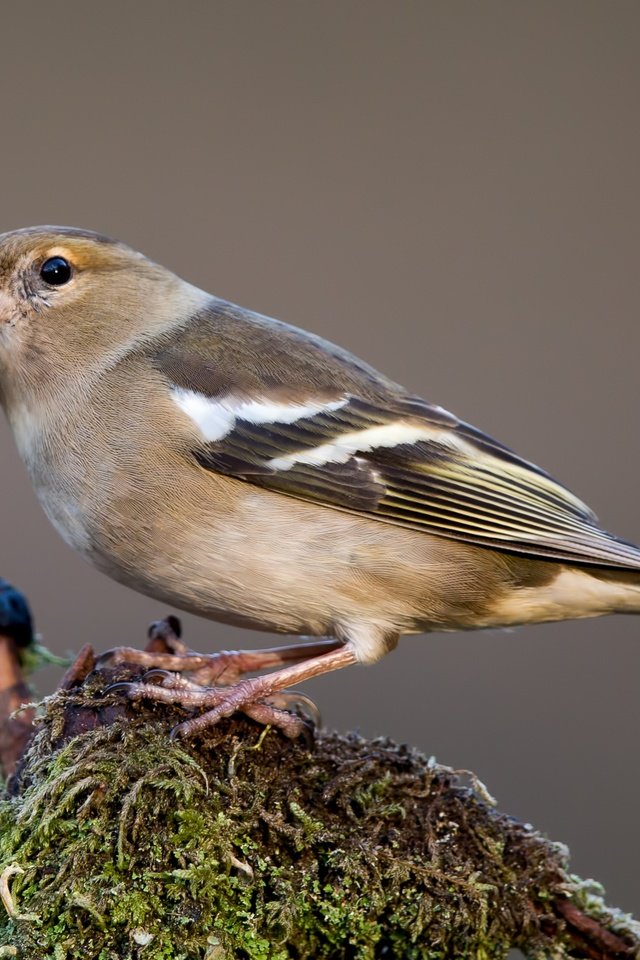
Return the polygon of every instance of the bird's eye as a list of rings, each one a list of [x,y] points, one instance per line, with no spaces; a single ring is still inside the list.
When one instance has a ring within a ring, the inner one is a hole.
[[[44,282],[52,286],[57,286],[65,284],[71,279],[72,273],[72,269],[70,264],[65,258],[58,256],[47,259],[42,265],[40,271],[40,275]]]

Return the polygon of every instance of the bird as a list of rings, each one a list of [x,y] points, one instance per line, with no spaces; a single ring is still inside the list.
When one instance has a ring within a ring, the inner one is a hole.
[[[116,685],[129,697],[178,704],[189,713],[173,734],[188,737],[238,711],[296,736],[300,729],[287,707],[287,691],[300,681],[350,665],[376,663],[407,634],[503,627],[640,611],[640,548],[601,529],[592,510],[546,472],[454,414],[416,396],[347,351],[309,332],[241,307],[199,289],[121,242],[81,228],[40,226],[0,234],[0,400],[40,502],[63,538],[105,574],[141,593],[212,620],[301,639],[269,650],[167,655],[139,651],[137,662],[150,667],[143,680]],[[234,682],[218,681],[225,670]]]

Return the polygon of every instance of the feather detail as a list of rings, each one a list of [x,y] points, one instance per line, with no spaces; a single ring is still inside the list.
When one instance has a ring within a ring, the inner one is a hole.
[[[183,332],[151,359],[165,378],[173,399],[195,427],[194,457],[202,467],[293,497],[360,514],[382,522],[540,559],[640,570],[640,549],[599,529],[596,517],[585,504],[538,467],[440,407],[413,396],[345,352],[303,332],[225,304]]]
[[[175,387],[171,392],[174,400],[181,410],[189,416],[201,433],[204,439],[210,442],[221,440],[231,433],[239,420],[253,425],[277,423],[288,424],[313,416],[324,411],[335,411],[348,402],[346,398],[328,402],[286,403],[260,399],[248,400],[230,396],[217,398],[209,397],[196,391]]]

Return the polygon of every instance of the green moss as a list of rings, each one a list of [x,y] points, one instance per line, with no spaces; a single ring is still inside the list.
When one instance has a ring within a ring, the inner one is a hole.
[[[244,721],[228,721],[193,743],[180,744],[167,739],[171,711],[161,716],[152,708],[139,708],[131,717],[100,717],[112,721],[66,740],[70,711],[86,710],[96,692],[89,685],[83,695],[53,697],[20,776],[19,793],[0,802],[0,872],[14,864],[24,871],[6,876],[16,915],[0,915],[0,955],[41,960],[294,960],[340,958],[347,960],[503,958],[513,944],[528,944],[531,951],[549,949],[554,924],[541,922],[539,909],[549,891],[566,881],[561,853],[532,832],[498,815],[472,790],[459,785],[454,774],[411,751],[387,742],[322,734],[311,749]]]

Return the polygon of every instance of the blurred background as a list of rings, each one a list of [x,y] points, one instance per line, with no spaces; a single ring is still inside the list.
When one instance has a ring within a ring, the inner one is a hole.
[[[115,235],[209,291],[336,340],[411,389],[481,427],[544,467],[594,507],[605,527],[640,542],[638,383],[640,283],[640,131],[638,121],[640,4],[621,0],[539,0],[535,3],[360,0],[146,3],[34,2],[3,6],[0,42],[0,231],[37,223],[73,224]],[[610,902],[640,914],[638,723],[639,620],[619,617],[498,632],[404,639],[398,651],[373,668],[354,668],[307,685],[329,726],[408,741],[448,765],[476,770],[506,811],[570,845],[574,872],[603,881]],[[56,652],[144,641],[146,624],[167,612],[164,606],[108,581],[65,546],[41,513],[3,420],[0,426],[0,573],[28,594],[45,642]],[[184,616],[186,638],[197,649],[270,644],[270,638]],[[40,693],[51,691],[60,674],[52,669],[36,677]]]

